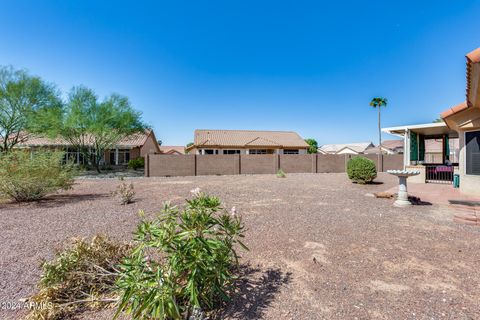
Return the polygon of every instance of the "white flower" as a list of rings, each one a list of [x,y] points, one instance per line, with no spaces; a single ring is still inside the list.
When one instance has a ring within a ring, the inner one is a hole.
[[[198,187],[194,189],[193,188],[190,192],[194,195],[192,196],[197,196],[201,193],[201,189]]]
[[[235,216],[237,212],[236,213],[236,208],[234,205],[231,209],[231,211],[230,211],[233,218]]]

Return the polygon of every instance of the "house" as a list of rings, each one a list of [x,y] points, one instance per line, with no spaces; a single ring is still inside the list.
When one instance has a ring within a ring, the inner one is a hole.
[[[480,48],[473,51],[466,56],[466,101],[455,106],[441,113],[443,122],[385,128],[381,131],[402,137],[404,141],[404,168],[414,168],[422,173],[418,176],[409,179],[413,182],[431,182],[452,183],[454,175],[458,173],[460,191],[466,195],[480,196]]]
[[[215,154],[306,154],[309,146],[297,133],[290,131],[266,131],[244,130],[211,130],[197,129],[194,133],[194,144],[186,148],[186,153],[191,154],[200,154],[202,155]]]
[[[372,142],[359,142],[361,143],[338,144],[330,144],[322,145],[318,150],[319,153],[326,154],[363,154],[367,149],[375,147]]]
[[[402,154],[403,152],[403,144],[404,144],[403,140],[399,140],[397,139],[395,140],[386,140],[382,141],[382,144],[380,148],[377,146],[369,148],[364,151],[364,154],[379,154],[379,153],[392,155],[390,154]]]
[[[165,146],[161,145],[160,148],[160,152],[161,154],[172,155],[184,155],[185,153],[185,146]]]
[[[129,160],[143,157],[147,154],[160,153],[160,149],[153,130],[146,130],[145,132],[134,134],[122,140],[112,149],[106,151],[100,164],[119,165],[124,165],[128,164]],[[90,163],[90,159],[84,159],[82,154],[74,148],[65,140],[61,138],[52,139],[28,134],[26,134],[21,143],[17,144],[15,148],[20,148],[33,150],[43,148],[62,150],[66,151],[66,157],[77,164],[86,164]],[[89,147],[94,147],[91,143]],[[88,137],[86,139],[88,142]]]
[[[463,102],[441,113],[441,117],[449,128],[457,132],[459,139],[459,165],[458,172],[460,176],[460,189],[463,193],[480,196],[480,47],[466,55],[466,101]]]

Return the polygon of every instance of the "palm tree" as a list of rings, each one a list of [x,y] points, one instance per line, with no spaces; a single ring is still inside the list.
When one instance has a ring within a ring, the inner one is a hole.
[[[378,125],[379,145],[379,150],[381,147],[381,108],[382,106],[386,107],[388,102],[386,98],[380,97],[376,97],[371,100],[370,105],[371,106],[375,108],[378,108]]]

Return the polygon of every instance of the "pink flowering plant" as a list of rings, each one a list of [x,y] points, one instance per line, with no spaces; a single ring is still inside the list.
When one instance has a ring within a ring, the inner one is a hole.
[[[207,312],[218,307],[221,302],[229,299],[229,293],[233,282],[236,278],[235,273],[239,262],[238,247],[248,250],[241,240],[244,236],[244,226],[234,207],[230,212],[222,208],[220,200],[216,197],[205,194],[198,188],[191,190],[193,197],[187,200],[184,208],[180,209],[167,203],[157,217],[152,220],[143,220],[139,225],[135,235],[136,246],[132,254],[128,256],[120,267],[120,276],[117,282],[121,297],[116,317],[122,312],[130,313],[134,319],[169,319],[188,318],[193,314]]]

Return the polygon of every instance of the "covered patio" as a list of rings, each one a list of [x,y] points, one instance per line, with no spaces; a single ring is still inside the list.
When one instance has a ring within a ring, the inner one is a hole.
[[[420,175],[410,178],[408,182],[425,183],[435,183],[452,184],[454,179],[454,174],[458,171],[459,153],[459,137],[457,131],[451,129],[443,122],[402,126],[397,127],[383,128],[383,132],[400,137],[404,140],[404,169],[414,169],[420,171]]]

